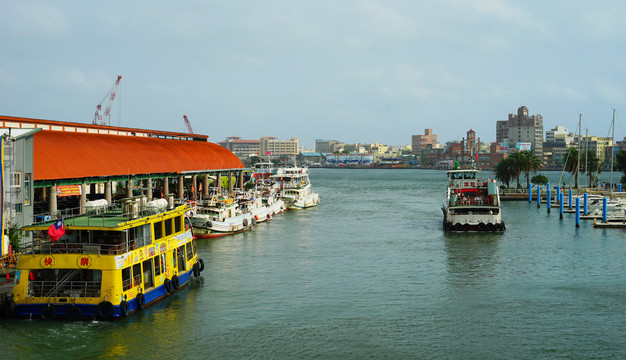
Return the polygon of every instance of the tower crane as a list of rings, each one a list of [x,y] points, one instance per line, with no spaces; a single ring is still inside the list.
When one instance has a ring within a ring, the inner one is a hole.
[[[192,129],[191,125],[186,115],[183,115],[183,118],[189,134],[194,134],[193,130]]]
[[[117,92],[119,88],[119,84],[122,76],[118,76],[115,82],[104,97],[97,106],[96,110],[92,124],[101,125],[110,125],[110,115],[111,107],[115,99]],[[102,104],[108,97],[108,101],[105,108],[102,114]]]

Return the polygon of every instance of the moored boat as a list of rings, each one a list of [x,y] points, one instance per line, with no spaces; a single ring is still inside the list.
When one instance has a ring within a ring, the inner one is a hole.
[[[232,198],[220,197],[216,197],[208,200],[197,201],[195,208],[192,212],[191,219],[194,238],[212,238],[241,232],[249,229],[254,225],[255,221],[249,209],[240,207],[240,203]]]
[[[189,224],[185,219],[186,206],[147,209],[140,207],[141,199],[133,198],[118,204],[102,206],[96,212],[27,226],[22,229],[33,232],[33,244],[24,250],[18,261],[12,297],[5,302],[4,309],[7,314],[23,317],[40,317],[46,320],[58,318],[67,319],[112,319],[123,318],[161,299],[188,284],[192,276],[199,276],[204,267],[204,262],[199,257]]]
[[[444,215],[443,224],[443,230],[462,231],[502,231],[506,229],[505,223],[502,220],[499,193],[495,180],[482,180],[478,178],[478,170],[451,170],[447,172],[448,178],[447,197],[446,202],[442,209]]]
[[[287,209],[300,209],[312,207],[318,205],[320,201],[318,193],[312,191],[307,168],[296,167],[278,169],[276,175],[271,176],[273,180],[281,182],[282,190],[282,198]]]

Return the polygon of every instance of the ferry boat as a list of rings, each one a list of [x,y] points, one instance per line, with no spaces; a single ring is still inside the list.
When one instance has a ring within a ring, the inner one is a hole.
[[[58,318],[71,320],[84,319],[116,319],[125,317],[177,291],[190,282],[192,275],[197,277],[204,268],[204,261],[199,257],[189,224],[184,217],[187,206],[182,206],[161,210],[146,210],[139,205],[146,201],[132,197],[121,203],[103,206],[87,214],[27,226],[22,229],[33,232],[34,241],[19,257],[12,296],[5,305],[6,313],[20,317],[39,317],[45,320]]]
[[[256,222],[262,222],[270,220],[276,215],[282,213],[286,209],[284,201],[280,198],[280,184],[267,180],[257,185],[257,189],[252,194],[252,199],[250,202],[249,207]]]
[[[499,192],[496,181],[492,179],[486,180],[482,180],[478,178],[478,170],[472,169],[470,170],[453,170],[447,171],[448,181],[446,204],[442,208],[444,217],[443,222],[443,229],[455,231],[502,231],[506,229],[505,224],[502,219]]]
[[[269,177],[275,174],[275,168],[273,163],[269,162],[260,162],[253,165],[252,168],[253,172],[252,177],[253,180],[258,183],[263,181],[269,179]]]
[[[293,167],[289,168],[282,168],[278,169],[276,174],[271,177],[273,180],[281,182],[282,190],[282,198],[287,209],[300,209],[312,207],[318,205],[320,201],[318,193],[311,191],[311,185],[308,174],[307,168],[297,167]]]
[[[251,228],[256,222],[248,208],[239,207],[239,202],[232,198],[220,197],[215,197],[208,200],[197,201],[195,208],[192,212],[190,218],[192,225],[194,238],[213,238],[236,233],[242,232]]]

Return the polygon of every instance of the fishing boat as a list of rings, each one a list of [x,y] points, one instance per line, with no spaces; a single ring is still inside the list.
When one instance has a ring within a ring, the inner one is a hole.
[[[184,217],[187,206],[170,206],[166,208],[143,206],[145,199],[131,198],[118,203],[100,206],[86,214],[25,226],[23,230],[33,232],[33,243],[21,253],[18,261],[12,297],[3,303],[5,313],[20,317],[39,317],[45,320],[58,318],[71,320],[82,319],[116,319],[125,317],[179,290],[189,283],[192,275],[197,277],[204,268],[204,262],[199,257],[189,224]]]
[[[308,169],[300,167],[292,167],[288,168],[281,168],[277,169],[277,173],[270,178],[281,183],[282,191],[282,198],[287,209],[302,209],[312,207],[318,205],[320,201],[318,193],[311,191],[311,185],[308,174]]]
[[[280,185],[277,183],[270,180],[267,180],[257,185],[256,189],[252,194],[252,195],[249,207],[256,222],[262,222],[270,220],[276,215],[285,211],[285,204],[280,195]]]
[[[213,238],[241,232],[249,229],[256,223],[252,215],[247,206],[240,206],[240,203],[233,198],[222,196],[196,202],[195,208],[191,214],[191,220],[194,238]]]
[[[496,181],[491,179],[487,180],[482,180],[478,178],[479,171],[474,169],[466,170],[453,170],[447,171],[448,178],[447,197],[446,202],[442,209],[444,217],[443,222],[443,229],[453,231],[502,231],[506,228],[505,224],[502,220],[499,193]]]

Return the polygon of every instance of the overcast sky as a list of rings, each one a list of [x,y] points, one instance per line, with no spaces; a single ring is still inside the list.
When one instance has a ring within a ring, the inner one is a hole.
[[[620,1],[389,0],[383,1],[299,1],[295,0],[231,1],[4,1],[0,3],[0,114],[85,123],[91,123],[97,105],[112,86],[118,74],[122,75],[120,94],[112,108],[112,125],[186,132],[182,116],[187,114],[195,133],[207,134],[213,143],[235,135],[249,140],[271,135],[282,139],[298,137],[303,145],[313,147],[316,138],[365,143],[410,144],[412,134],[421,134],[431,127],[441,142],[460,139],[471,127],[483,141],[495,141],[495,123],[525,104],[531,113],[544,115],[544,131],[560,124],[575,132],[580,112],[583,116],[583,130],[599,136],[607,136],[614,107],[617,111],[616,138],[623,139],[626,113],[626,2]]]

